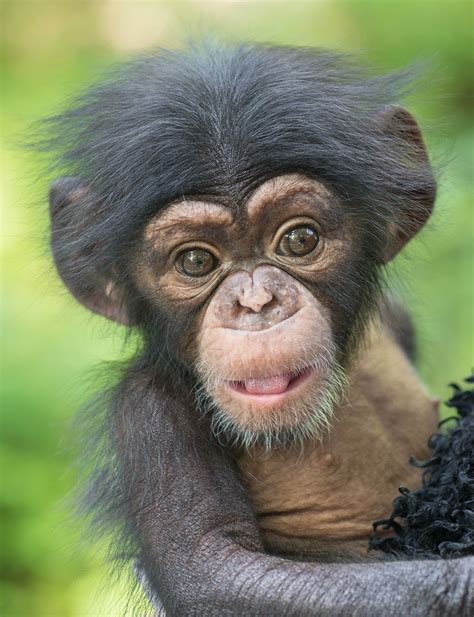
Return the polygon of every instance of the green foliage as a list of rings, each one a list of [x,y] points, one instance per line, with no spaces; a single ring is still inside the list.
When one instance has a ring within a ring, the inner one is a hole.
[[[36,3],[4,1],[2,7],[4,28],[3,67],[2,160],[2,310],[2,489],[2,616],[56,615],[63,617],[126,614],[117,604],[117,589],[100,589],[105,575],[101,552],[77,542],[83,524],[68,519],[62,501],[74,483],[69,444],[65,437],[71,416],[95,388],[90,383],[101,374],[89,371],[100,362],[124,357],[122,330],[86,313],[63,290],[52,267],[47,248],[46,178],[39,162],[16,147],[16,138],[28,136],[29,126],[36,119],[60,106],[66,97],[100,73],[101,68],[131,52],[154,45],[177,46],[190,35],[215,34],[227,39],[245,38],[284,43],[318,45],[358,51],[386,71],[418,58],[434,58],[435,67],[410,104],[427,132],[429,145],[442,169],[438,211],[431,226],[390,273],[390,279],[413,308],[420,333],[420,369],[430,388],[444,399],[448,396],[446,381],[459,380],[471,370],[473,345],[472,160],[473,134],[468,127],[472,96],[470,23],[470,4],[459,0],[382,2],[374,0],[246,3],[196,2],[125,3],[101,2]]]

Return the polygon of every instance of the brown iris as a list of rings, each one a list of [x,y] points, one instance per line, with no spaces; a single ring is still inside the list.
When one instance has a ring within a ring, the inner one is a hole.
[[[179,267],[183,273],[189,276],[196,277],[204,276],[213,270],[215,266],[215,258],[209,251],[199,248],[191,249],[184,252],[179,256],[177,262]]]
[[[315,229],[308,225],[303,225],[294,228],[286,232],[279,243],[277,251],[280,254],[290,256],[302,256],[309,253],[315,249],[319,241],[319,237]]]

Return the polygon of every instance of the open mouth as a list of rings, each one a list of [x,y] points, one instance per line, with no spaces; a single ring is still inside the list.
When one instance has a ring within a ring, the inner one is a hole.
[[[296,388],[304,381],[309,378],[310,374],[315,371],[311,367],[304,370],[291,373],[286,373],[265,377],[248,379],[241,381],[230,381],[226,384],[233,390],[244,395],[257,397],[260,396],[276,396],[285,394]]]

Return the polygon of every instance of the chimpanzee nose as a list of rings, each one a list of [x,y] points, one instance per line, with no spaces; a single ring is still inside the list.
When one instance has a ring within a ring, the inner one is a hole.
[[[253,272],[239,271],[232,274],[225,280],[217,291],[212,303],[213,312],[221,327],[244,330],[261,330],[269,328],[292,316],[301,306],[302,300],[295,281],[287,274],[275,266],[262,265],[256,268]]]
[[[248,284],[244,284],[240,295],[237,299],[239,304],[243,307],[248,308],[257,313],[261,311],[264,306],[271,302],[273,298],[273,294],[262,285],[255,285],[251,279]]]

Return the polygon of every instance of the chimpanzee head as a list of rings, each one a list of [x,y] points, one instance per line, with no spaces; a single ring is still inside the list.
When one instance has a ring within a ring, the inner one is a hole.
[[[260,439],[273,444],[297,436],[315,435],[326,424],[344,383],[346,371],[371,312],[376,309],[380,270],[427,221],[435,198],[435,184],[419,128],[411,114],[394,104],[409,78],[403,73],[376,78],[345,56],[319,50],[251,45],[228,47],[210,43],[185,52],[164,52],[129,63],[86,92],[73,108],[47,122],[51,148],[60,153],[57,161],[67,175],[54,183],[51,190],[52,244],[59,272],[72,293],[89,308],[119,322],[137,326],[144,334],[146,357],[170,377],[186,374],[186,387],[194,387],[213,415],[216,428],[249,444]]]

